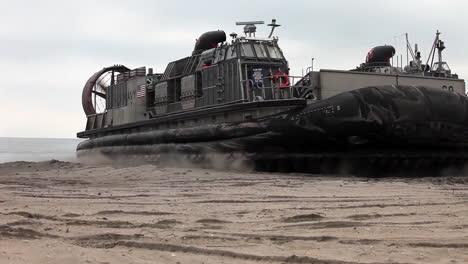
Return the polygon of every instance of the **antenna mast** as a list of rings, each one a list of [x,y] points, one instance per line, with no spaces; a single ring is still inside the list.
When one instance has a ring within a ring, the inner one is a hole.
[[[444,42],[442,40],[441,41],[439,36],[442,33],[437,30],[436,33],[436,37],[434,41],[433,45],[429,54],[429,56],[426,65],[429,65],[429,60],[431,60],[430,69],[432,69],[434,64],[435,54],[437,48],[438,54],[438,66],[437,71],[442,72],[440,71],[444,71],[442,64],[442,52],[445,48]]]
[[[269,38],[271,38],[276,27],[282,26],[278,24],[276,24],[276,19],[272,19],[272,22],[266,26],[270,26],[271,27],[271,31],[268,37]]]
[[[438,71],[441,72],[444,70],[442,64],[442,52],[445,48],[444,42],[443,41],[439,39],[440,32],[438,30],[437,32],[437,36],[438,40],[436,44],[436,47],[438,51]]]
[[[407,64],[405,65],[409,65],[409,50],[410,48],[408,38],[408,33],[405,33],[406,41],[406,46]],[[414,60],[414,55],[413,58]]]
[[[406,37],[407,61],[407,65],[409,65],[408,57],[411,55],[413,61],[419,69],[420,67],[421,62],[420,61],[420,56],[418,53],[418,47],[416,43],[414,52],[412,48],[410,41],[409,43],[408,33],[405,33]]]

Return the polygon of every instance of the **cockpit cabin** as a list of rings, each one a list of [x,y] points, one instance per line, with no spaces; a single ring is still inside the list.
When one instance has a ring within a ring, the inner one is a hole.
[[[204,33],[199,39],[191,56],[169,63],[164,72],[153,84],[148,86],[148,108],[154,107],[155,114],[161,114],[188,109],[229,103],[291,98],[290,93],[290,84],[288,74],[288,63],[277,43],[277,39],[262,39],[242,37],[234,37],[231,43],[225,42],[226,36],[222,30]]]

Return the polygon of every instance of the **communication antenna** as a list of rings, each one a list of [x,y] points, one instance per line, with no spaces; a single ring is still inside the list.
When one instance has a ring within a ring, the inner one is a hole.
[[[247,21],[243,22],[236,22],[236,25],[244,25],[244,32],[246,35],[247,36],[248,34],[248,37],[255,37],[256,29],[256,25],[264,24],[264,21]]]
[[[282,26],[278,24],[276,24],[276,19],[272,19],[272,22],[266,26],[270,26],[271,27],[271,31],[268,37],[269,38],[271,38],[276,27]]]
[[[443,71],[442,60],[442,52],[445,48],[444,42],[442,40],[441,41],[439,35],[442,33],[437,30],[436,33],[436,37],[433,43],[433,45],[429,54],[426,65],[429,65],[429,60],[431,60],[430,68],[428,69],[432,69],[433,68],[435,55],[436,49],[438,52],[438,66],[437,71]]]
[[[415,44],[415,48],[413,52],[413,50],[410,42],[408,37],[408,33],[405,33],[406,38],[406,42],[407,60],[407,65],[409,65],[409,56],[410,54],[414,62],[418,68],[418,70],[421,68],[420,53],[418,50],[418,46],[419,45]]]

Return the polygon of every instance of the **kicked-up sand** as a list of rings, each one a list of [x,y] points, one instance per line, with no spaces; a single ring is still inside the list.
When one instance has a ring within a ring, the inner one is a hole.
[[[149,165],[134,166],[86,165],[54,161],[35,163],[19,162],[0,164],[0,263],[198,263],[468,263],[468,176],[411,179],[399,178],[369,179],[345,176],[251,173],[183,168],[165,168]]]

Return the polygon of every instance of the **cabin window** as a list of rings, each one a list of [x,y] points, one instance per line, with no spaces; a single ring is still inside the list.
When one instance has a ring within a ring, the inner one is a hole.
[[[236,47],[235,46],[231,46],[229,47],[228,47],[226,56],[226,60],[237,57]]]
[[[249,43],[245,43],[240,46],[242,47],[241,52],[242,56],[249,57],[255,57],[254,51],[253,50],[252,45],[249,44]]]
[[[265,48],[262,44],[254,44],[255,51],[257,55],[257,57],[262,58],[267,58],[267,54]]]
[[[281,59],[283,58],[281,54],[281,52],[278,47],[270,46],[268,46],[268,51],[270,55],[271,58],[276,59]]]

